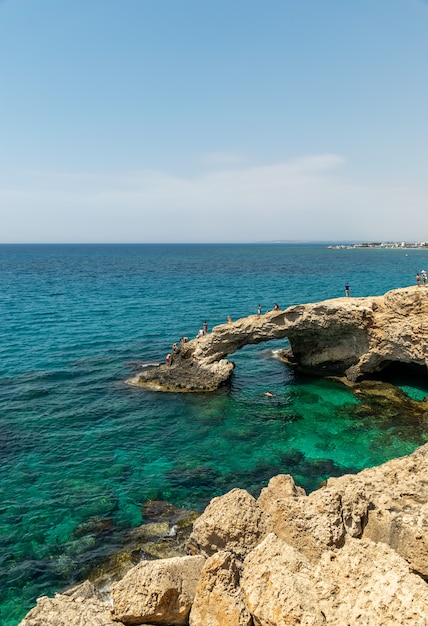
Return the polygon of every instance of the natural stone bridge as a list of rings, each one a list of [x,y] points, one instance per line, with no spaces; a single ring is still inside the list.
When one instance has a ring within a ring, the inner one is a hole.
[[[393,290],[383,296],[359,298],[338,298],[317,303],[292,306],[283,311],[272,311],[260,316],[254,315],[214,327],[211,333],[180,346],[173,356],[172,364],[155,366],[146,369],[127,381],[129,384],[167,391],[206,391],[215,389],[230,378],[234,364],[224,358],[246,345],[269,341],[275,339],[288,338],[291,350],[284,350],[283,359],[305,372],[320,375],[344,375],[350,380],[354,381],[380,371],[394,363],[409,364],[419,367],[424,373],[428,373],[428,288],[423,286]]]

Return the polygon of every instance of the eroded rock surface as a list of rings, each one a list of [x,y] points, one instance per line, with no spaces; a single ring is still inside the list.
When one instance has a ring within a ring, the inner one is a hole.
[[[319,626],[323,625],[334,626],[401,626],[406,624],[414,626],[426,626],[428,613],[428,588],[426,583],[411,572],[406,562],[385,544],[375,544],[369,540],[357,540],[349,538],[342,549],[325,552],[316,566],[272,533],[248,555],[244,563],[241,585],[246,603],[257,624],[261,626],[277,626],[285,624]]]
[[[262,492],[258,500],[259,507],[269,516],[274,533],[315,562],[324,551],[332,547],[342,547],[347,537],[363,537],[388,544],[407,561],[413,570],[428,579],[428,443],[411,455],[390,461],[380,466],[364,470],[356,475],[346,475],[339,478],[330,478],[324,487],[306,496],[301,488],[296,488],[290,476],[275,476]]]
[[[256,500],[243,489],[235,489],[224,496],[213,499],[203,514],[195,520],[188,549],[196,555],[141,562],[111,587],[112,610],[89,582],[52,599],[42,597],[20,626],[105,626],[139,624],[151,624],[203,626],[349,626],[428,626],[428,518],[428,443],[410,455],[352,475],[329,479],[324,487],[308,495],[289,476],[281,475],[274,477]]]
[[[195,594],[197,583],[203,567],[205,560],[202,556],[186,556],[188,557],[165,559],[141,563],[129,571],[123,579],[112,586],[111,594],[113,600],[112,617],[127,624],[141,624],[146,623],[172,625],[186,625]]]
[[[21,622],[19,626],[124,626],[121,622],[112,620],[110,613],[111,606],[104,601],[91,583],[87,581],[68,591],[51,598],[44,596],[38,599],[37,606],[33,608]]]
[[[270,530],[271,526],[269,518],[265,516],[254,498],[247,491],[240,489],[234,489],[223,496],[214,498],[199,518],[195,520],[189,540],[188,549],[191,554],[201,554],[208,557],[221,550],[227,550],[242,558],[259,543]]]
[[[241,579],[241,586],[244,598],[250,612],[253,616],[257,625],[266,626],[289,624],[296,626],[302,624],[320,626],[326,623],[320,609],[317,605],[318,600],[314,591],[313,578],[314,569],[308,559],[272,533],[248,555],[244,562],[243,573]]]
[[[325,623],[331,626],[357,625],[376,626],[427,626],[428,616],[428,586],[422,579],[411,572],[406,562],[385,544],[375,544],[369,540],[355,540],[349,539],[342,550],[325,553],[314,572],[314,590],[318,605],[325,617]]]
[[[190,626],[252,626],[253,622],[252,617],[243,599],[239,579],[240,581],[239,567],[232,552],[222,551],[216,553],[206,561],[198,583],[189,621]]]
[[[353,490],[358,481],[360,491],[364,492],[368,504],[366,514],[363,505],[355,517],[360,517],[363,537],[388,544],[409,563],[413,570],[428,579],[428,443],[406,457],[396,459],[377,467],[364,470],[356,476],[347,475],[339,478],[330,478],[326,485],[340,494],[348,507],[353,506],[356,500]]]
[[[234,366],[225,357],[246,345],[288,337],[292,352],[283,358],[303,371],[319,375],[344,375],[354,381],[382,370],[392,363],[409,364],[420,367],[422,371],[427,372],[428,358],[428,287],[409,287],[388,292],[383,296],[359,298],[338,298],[317,303],[292,306],[283,311],[272,311],[260,316],[252,315],[235,322],[214,327],[211,333],[186,343],[174,353],[171,366],[163,365],[148,368],[127,381],[129,384],[167,391],[206,391],[213,390],[229,379]]]
[[[308,558],[316,561],[326,549],[343,545],[346,532],[343,524],[341,499],[339,493],[330,489],[321,489],[308,497],[301,489],[291,494],[282,488],[284,483],[288,487],[291,476],[278,476],[271,480],[267,488],[263,489],[258,500],[259,506],[269,515],[275,534],[289,545],[294,547]]]

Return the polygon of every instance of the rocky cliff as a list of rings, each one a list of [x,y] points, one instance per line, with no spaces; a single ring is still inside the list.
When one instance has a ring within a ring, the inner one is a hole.
[[[428,287],[409,287],[388,292],[384,296],[360,298],[339,298],[312,304],[304,304],[290,307],[284,311],[272,311],[260,316],[254,315],[226,324],[214,327],[211,333],[180,346],[173,355],[171,364],[148,368],[129,380],[129,384],[167,391],[205,391],[215,389],[229,378],[235,365],[224,358],[246,345],[264,342],[274,339],[288,338],[292,350],[284,353],[284,359],[303,371],[318,375],[340,375],[354,381],[380,372],[392,364],[416,367],[427,374],[428,354]]]
[[[140,624],[207,626],[280,626],[289,625],[324,626],[428,626],[428,443],[411,455],[359,473],[328,480],[324,487],[308,495],[287,474],[273,477],[257,500],[244,490],[236,489],[212,501],[202,515],[195,520],[185,556],[140,562],[119,581],[112,585],[107,599],[89,581],[52,599],[42,597],[19,626],[106,626]]]

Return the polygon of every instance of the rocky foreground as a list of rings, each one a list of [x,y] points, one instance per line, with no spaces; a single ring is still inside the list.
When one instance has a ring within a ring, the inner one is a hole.
[[[42,596],[19,626],[115,626],[137,624],[208,626],[322,626],[391,626],[395,625],[428,626],[428,443],[413,454],[364,471],[358,474],[329,479],[324,487],[308,495],[287,474],[273,477],[257,500],[244,490],[235,489],[223,496],[213,499],[203,514],[194,521],[185,556],[138,562],[121,580],[112,584],[107,596],[88,581],[52,599]]]
[[[423,374],[428,375],[428,288],[415,286],[391,291],[382,296],[359,298],[338,298],[317,303],[292,306],[283,311],[272,311],[260,316],[252,315],[235,322],[214,327],[211,333],[180,346],[172,356],[172,364],[150,367],[128,380],[129,384],[161,391],[211,391],[229,380],[235,364],[224,358],[246,345],[277,339],[288,338],[291,348],[284,358],[298,369],[310,374],[344,376],[353,381],[377,374],[392,364],[417,367]]]

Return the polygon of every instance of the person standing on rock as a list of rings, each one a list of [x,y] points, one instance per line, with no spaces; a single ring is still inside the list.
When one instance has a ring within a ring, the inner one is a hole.
[[[205,336],[208,332],[208,326],[207,321],[204,321],[203,324],[203,329]]]
[[[258,304],[257,313],[258,316],[260,316],[262,312],[261,306],[262,305]]]
[[[419,273],[417,273],[416,276],[416,283],[418,287],[420,286],[420,282],[421,278]]]
[[[345,289],[345,295],[346,297],[350,297],[351,288],[350,287],[348,283],[346,283],[345,286],[344,291]]]
[[[425,285],[427,284],[427,274],[425,270],[422,270],[421,274],[422,276],[422,284]]]

